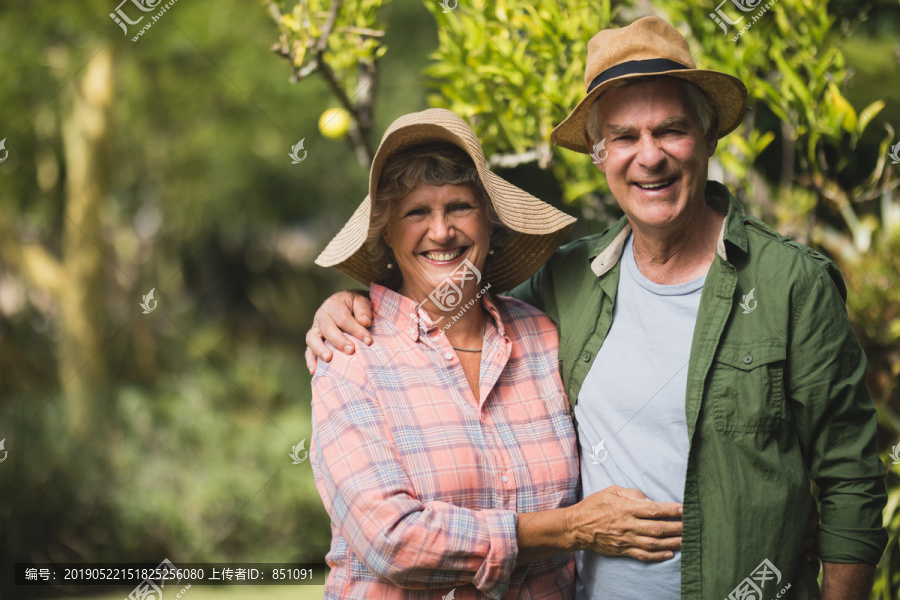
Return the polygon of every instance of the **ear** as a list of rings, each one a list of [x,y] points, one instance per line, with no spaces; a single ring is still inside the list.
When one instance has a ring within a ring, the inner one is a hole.
[[[717,147],[718,139],[716,134],[711,133],[707,138],[707,145],[708,157],[712,157],[715,152]]]
[[[390,239],[387,228],[386,227],[382,234],[382,238],[385,244],[390,248],[392,247],[390,240]]]

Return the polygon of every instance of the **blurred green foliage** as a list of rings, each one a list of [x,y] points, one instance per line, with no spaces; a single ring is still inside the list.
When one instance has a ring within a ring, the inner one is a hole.
[[[451,13],[442,13],[438,3],[426,3],[438,22],[439,46],[432,55],[433,63],[425,72],[438,81],[437,92],[428,98],[432,105],[451,109],[467,119],[482,141],[486,154],[495,166],[510,166],[535,161],[543,168],[550,168],[561,187],[563,201],[587,207],[596,206],[600,194],[608,192],[604,176],[578,154],[550,145],[549,137],[553,127],[561,122],[582,98],[587,42],[594,33],[609,25],[623,4],[614,9],[611,2],[541,0],[525,3],[502,0],[475,0],[461,4]],[[587,218],[597,216],[588,209]]]
[[[322,561],[330,542],[329,520],[316,491],[308,461],[292,465],[291,448],[303,440],[310,447],[310,392],[303,337],[321,300],[349,283],[341,274],[313,266],[312,259],[366,192],[367,171],[358,165],[346,141],[325,139],[316,128],[320,114],[336,103],[325,81],[291,85],[292,65],[277,60],[270,47],[275,30],[261,3],[224,0],[213,5],[182,1],[174,5],[134,43],[122,30],[109,16],[116,2],[94,0],[52,7],[28,0],[0,6],[0,136],[10,154],[0,166],[0,436],[9,455],[0,465],[0,557],[3,572],[17,561],[186,561],[241,560],[257,562]],[[74,183],[84,163],[64,142],[64,125],[73,113],[73,96],[98,97],[113,97],[107,108],[95,103],[99,121],[109,123],[94,158],[105,167],[86,181],[105,191],[94,209],[99,231],[80,235],[100,267],[101,283],[90,290],[67,270],[70,252],[64,238],[82,221],[70,199],[87,186]],[[421,4],[387,14],[409,52],[389,54],[377,99],[400,114],[423,106],[426,93],[415,78],[434,42],[434,24]],[[91,391],[87,439],[74,437],[70,413],[75,383]],[[96,353],[69,353],[60,340],[92,327],[100,340]],[[100,319],[63,318],[63,307],[86,296]],[[8,576],[0,579],[0,598],[15,598],[49,593],[13,587]],[[61,375],[63,359],[83,367],[102,364],[105,378],[94,380],[84,367],[71,377]],[[294,166],[287,153],[303,138],[308,157]],[[157,309],[145,315],[138,303],[154,287]],[[93,69],[107,52],[113,58],[110,71]],[[133,20],[142,14],[130,3],[122,7]]]

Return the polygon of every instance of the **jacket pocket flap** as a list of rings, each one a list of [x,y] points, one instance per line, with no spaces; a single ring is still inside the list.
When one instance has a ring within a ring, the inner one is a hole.
[[[737,345],[729,344],[722,344],[717,351],[715,358],[716,361],[743,371],[749,371],[764,365],[786,360],[786,350],[784,345],[773,341]]]

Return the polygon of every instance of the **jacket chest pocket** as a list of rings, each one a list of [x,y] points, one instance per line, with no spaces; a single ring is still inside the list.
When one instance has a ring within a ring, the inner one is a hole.
[[[721,344],[712,364],[708,389],[714,410],[717,432],[771,432],[782,424],[784,411],[784,389],[783,382],[786,353],[783,342],[772,341],[750,344]]]

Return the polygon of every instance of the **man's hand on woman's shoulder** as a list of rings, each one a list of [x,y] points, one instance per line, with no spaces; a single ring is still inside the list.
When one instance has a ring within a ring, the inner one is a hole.
[[[317,357],[329,363],[333,355],[325,342],[329,342],[338,349],[347,354],[352,354],[356,348],[346,333],[369,345],[373,342],[368,330],[372,322],[371,302],[363,290],[349,290],[339,292],[329,297],[316,312],[312,326],[306,335],[307,348],[305,354],[307,366],[311,374],[315,374]]]

